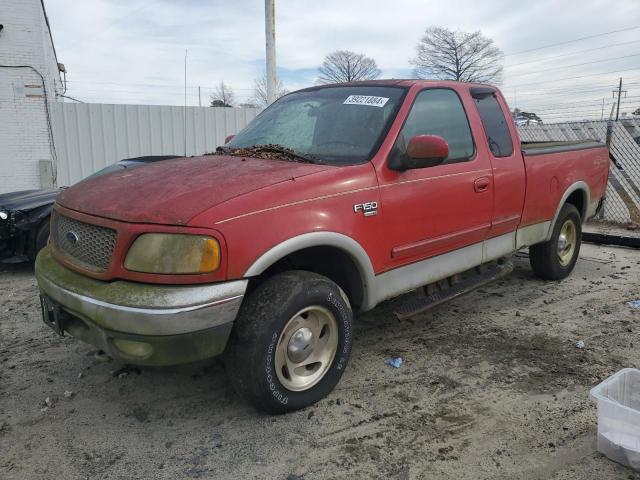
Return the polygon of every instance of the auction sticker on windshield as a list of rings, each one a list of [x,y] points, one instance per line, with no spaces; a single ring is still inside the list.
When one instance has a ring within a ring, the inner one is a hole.
[[[350,95],[342,104],[359,105],[366,105],[379,107],[383,107],[387,102],[390,99],[386,97],[373,96],[357,95]]]

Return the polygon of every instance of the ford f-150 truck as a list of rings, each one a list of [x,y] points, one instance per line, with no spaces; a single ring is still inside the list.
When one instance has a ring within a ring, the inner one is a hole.
[[[102,349],[121,362],[144,365],[166,365],[190,362],[222,354],[234,386],[241,395],[266,412],[284,412],[308,406],[330,393],[346,368],[353,342],[353,313],[370,310],[383,301],[410,291],[396,313],[404,318],[511,271],[508,255],[527,246],[533,271],[543,279],[558,280],[570,274],[579,255],[582,222],[594,215],[602,201],[607,183],[609,163],[607,147],[594,141],[522,144],[502,94],[493,86],[442,81],[390,80],[311,87],[281,97],[214,154],[158,163],[139,170],[115,172],[72,187],[60,193],[53,210],[49,245],[39,253],[35,267],[45,322],[60,334],[67,333]]]

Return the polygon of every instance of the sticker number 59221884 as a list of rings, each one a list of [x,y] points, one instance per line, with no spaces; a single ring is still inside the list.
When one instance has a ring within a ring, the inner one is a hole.
[[[386,97],[373,96],[357,95],[351,95],[342,103],[349,105],[363,105],[379,107],[383,107],[387,102],[390,99]]]

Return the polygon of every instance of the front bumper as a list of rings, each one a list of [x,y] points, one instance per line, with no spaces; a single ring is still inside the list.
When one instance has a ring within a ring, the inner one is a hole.
[[[68,269],[55,260],[47,246],[37,257],[35,270],[37,282],[42,293],[58,304],[68,314],[64,330],[80,339],[103,349],[112,356],[125,362],[143,365],[169,365],[191,362],[214,356],[223,352],[246,289],[247,281],[243,280],[212,284],[176,286],[168,285],[156,285],[124,281],[106,282],[89,278]]]

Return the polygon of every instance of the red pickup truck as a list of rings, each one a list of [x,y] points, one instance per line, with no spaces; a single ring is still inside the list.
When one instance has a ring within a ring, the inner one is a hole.
[[[60,334],[66,333],[99,347],[124,363],[169,366],[223,354],[232,383],[241,394],[259,408],[269,412],[283,412],[308,406],[330,393],[344,371],[351,352],[353,312],[369,311],[382,301],[413,290],[397,313],[407,317],[510,271],[509,254],[528,246],[533,271],[542,278],[559,281],[571,272],[579,254],[582,223],[596,213],[606,189],[609,163],[607,147],[595,141],[521,144],[505,100],[494,86],[442,81],[390,80],[313,87],[288,94],[269,107],[214,154],[158,163],[143,169],[117,172],[83,182],[60,193],[54,208],[49,245],[37,257],[36,270],[45,322]]]

